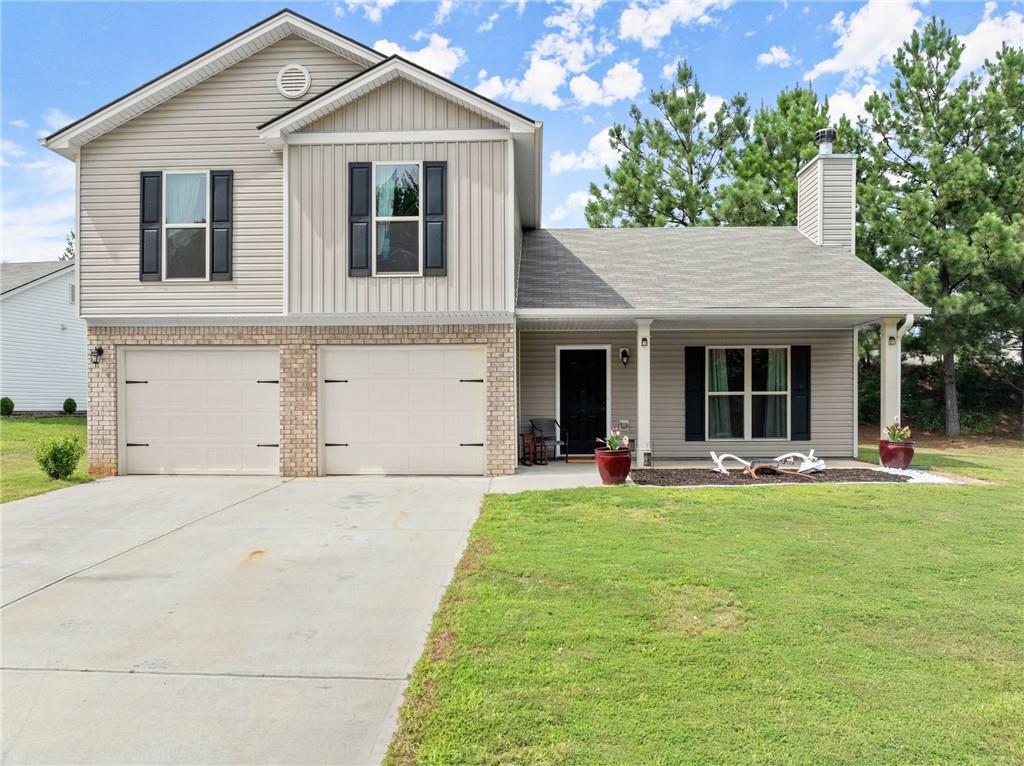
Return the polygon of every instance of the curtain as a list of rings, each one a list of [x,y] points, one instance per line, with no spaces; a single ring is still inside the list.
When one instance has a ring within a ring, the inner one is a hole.
[[[785,396],[763,396],[758,397],[763,405],[761,431],[764,438],[782,438],[786,436],[786,420],[787,416]],[[787,349],[767,349],[767,391],[786,391],[788,384]]]
[[[398,168],[391,166],[378,167],[378,175],[376,184],[377,216],[388,217],[394,215],[394,207]]]
[[[785,391],[787,387],[787,349],[768,349],[768,386],[767,390],[774,391]]]
[[[713,392],[728,391],[728,377],[726,349],[710,349],[708,353],[708,390]]]
[[[166,213],[166,223],[171,225],[175,224],[202,223],[206,222],[206,187],[207,177],[205,173],[198,174],[167,174],[165,207]]]

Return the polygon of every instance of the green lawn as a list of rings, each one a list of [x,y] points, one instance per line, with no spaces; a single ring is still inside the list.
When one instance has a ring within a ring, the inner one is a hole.
[[[6,502],[91,480],[87,473],[87,457],[83,457],[74,475],[66,481],[52,480],[44,474],[35,461],[35,448],[38,443],[70,434],[78,435],[84,444],[86,437],[86,421],[84,417],[14,417],[0,418],[0,502]]]
[[[416,667],[387,760],[391,764],[797,764],[1023,763],[1024,755],[1024,449],[1005,442],[942,452],[922,450],[916,463],[989,481],[969,486],[780,486],[749,490],[683,490],[625,487],[489,496],[433,627],[427,650]]]

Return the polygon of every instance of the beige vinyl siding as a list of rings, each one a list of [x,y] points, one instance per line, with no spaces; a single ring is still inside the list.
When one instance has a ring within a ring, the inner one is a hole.
[[[282,309],[282,159],[258,139],[257,126],[300,103],[278,94],[275,80],[280,67],[293,61],[308,67],[313,82],[305,100],[362,71],[362,66],[294,35],[272,45],[84,146],[81,155],[81,206],[79,227],[82,308],[85,316],[125,316],[155,314],[278,314]],[[233,280],[212,282],[139,282],[139,172],[189,168],[234,170]]]
[[[630,421],[630,434],[635,434],[637,413],[636,380],[636,333],[629,331],[600,332],[560,331],[523,331],[519,333],[518,356],[518,370],[520,389],[520,431],[528,429],[531,417],[556,417],[556,347],[578,345],[611,345],[611,405],[609,413],[613,427],[622,419]],[[625,368],[619,359],[620,348],[629,348],[630,362]]]
[[[709,451],[730,452],[743,456],[773,456],[791,450],[807,451],[812,448],[821,456],[851,457],[854,421],[852,331],[704,332],[655,330],[651,337],[651,427],[652,447],[655,460],[673,458],[707,458]],[[752,345],[811,345],[811,441],[798,442],[753,440],[686,442],[684,436],[684,348],[690,346]],[[530,417],[555,415],[555,345],[612,344],[612,422],[629,418],[633,435],[636,430],[636,332],[558,331],[522,331],[519,343],[519,369],[521,412],[521,426],[527,426]],[[625,369],[616,357],[620,347],[630,348],[631,362]]]
[[[508,311],[506,258],[507,242],[506,204],[507,192],[506,144],[502,141],[468,142],[289,146],[289,312],[302,313]],[[355,161],[396,161],[400,160],[443,160],[448,162],[447,275],[443,277],[349,277],[348,272],[347,215],[348,207],[348,163]]]
[[[800,232],[817,244],[821,244],[819,227],[820,219],[820,205],[819,164],[816,158],[798,175],[797,225]]]
[[[836,157],[822,159],[821,166],[823,190],[822,199],[822,245],[841,245],[853,250],[854,196],[854,160],[850,158]]]
[[[302,131],[309,133],[343,131],[375,131],[500,128],[496,123],[428,90],[401,78],[397,78],[317,121]]]

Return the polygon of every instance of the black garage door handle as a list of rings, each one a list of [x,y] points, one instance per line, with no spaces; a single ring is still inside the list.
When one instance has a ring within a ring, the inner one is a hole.
[[[467,447],[482,447],[485,445],[482,443],[460,443],[460,446]]]

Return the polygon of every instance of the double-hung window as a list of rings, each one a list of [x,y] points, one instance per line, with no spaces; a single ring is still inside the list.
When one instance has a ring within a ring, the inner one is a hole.
[[[790,428],[790,347],[707,347],[706,416],[707,440],[738,439],[788,439]]]
[[[373,273],[378,276],[417,275],[422,273],[422,252],[421,241],[422,221],[420,188],[421,162],[376,162],[374,168]]]
[[[164,173],[163,205],[164,239],[163,280],[208,280],[209,250],[208,234],[209,208],[209,172],[205,171],[169,171]]]

